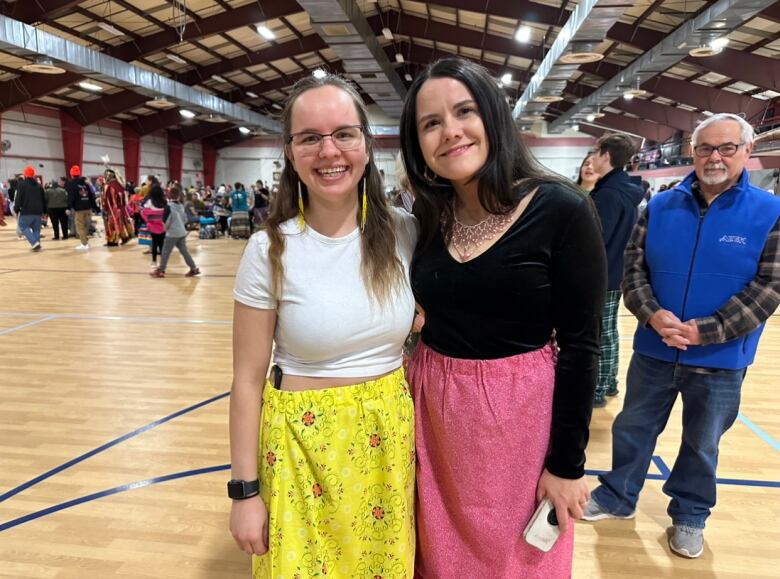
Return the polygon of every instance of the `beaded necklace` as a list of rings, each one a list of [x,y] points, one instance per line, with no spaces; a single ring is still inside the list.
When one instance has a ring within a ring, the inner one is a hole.
[[[476,250],[486,241],[493,238],[499,233],[503,231],[512,221],[514,217],[514,211],[502,215],[490,214],[484,219],[473,225],[466,225],[459,220],[453,210],[453,216],[454,220],[452,228],[451,241],[453,247],[463,262],[469,260]]]

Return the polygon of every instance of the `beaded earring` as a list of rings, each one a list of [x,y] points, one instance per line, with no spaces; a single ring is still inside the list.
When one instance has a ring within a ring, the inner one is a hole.
[[[302,189],[300,180],[298,180],[298,210],[299,208],[298,217],[298,222],[299,228],[302,232],[305,229],[304,204],[302,193]]]
[[[368,204],[367,197],[366,184],[366,180],[364,176],[363,183],[362,206],[361,231],[364,231],[367,220]]]

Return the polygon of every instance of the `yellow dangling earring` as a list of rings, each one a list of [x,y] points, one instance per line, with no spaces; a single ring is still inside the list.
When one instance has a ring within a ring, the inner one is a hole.
[[[304,231],[305,227],[304,208],[304,203],[302,193],[301,183],[298,179],[298,206],[299,210],[298,217],[298,223],[300,231]]]
[[[366,181],[364,177],[363,184],[362,207],[361,230],[362,233],[364,231],[367,220],[368,205],[367,198]]]

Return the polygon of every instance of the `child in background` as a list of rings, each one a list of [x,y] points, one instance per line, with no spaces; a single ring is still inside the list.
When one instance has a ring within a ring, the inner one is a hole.
[[[158,252],[161,254],[166,234],[164,221],[165,210],[168,204],[163,191],[158,181],[154,178],[148,199],[143,203],[141,214],[143,219],[146,223],[147,227],[152,239],[152,266],[156,270]]]
[[[164,211],[165,236],[159,268],[149,273],[153,277],[164,278],[168,261],[174,247],[178,248],[182,256],[190,269],[185,275],[189,277],[199,275],[200,273],[186,246],[186,240],[187,232],[186,228],[187,218],[182,203],[182,193],[178,185],[173,185],[169,192],[170,201]]]

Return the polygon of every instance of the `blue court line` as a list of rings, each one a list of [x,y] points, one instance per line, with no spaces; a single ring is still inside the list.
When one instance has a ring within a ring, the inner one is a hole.
[[[671,473],[670,469],[668,467],[661,457],[657,455],[652,456],[652,461],[656,466],[660,472],[664,479],[667,479]]]
[[[175,473],[122,485],[64,502],[11,520],[0,524],[0,532],[57,512],[88,502],[123,492],[133,490],[168,481],[226,470],[230,468],[229,464],[202,468]]]
[[[176,412],[158,420],[148,424],[115,439],[66,462],[14,488],[0,496],[0,503],[41,482],[89,458],[169,421],[226,397],[231,393],[229,391],[220,394]]]
[[[2,330],[0,330],[0,336],[6,335],[16,331],[30,327],[56,318],[53,314],[45,317],[34,320],[30,322]]]
[[[716,478],[716,483],[723,485],[774,488],[780,488],[780,482],[776,481],[768,481],[744,479],[720,478]],[[661,474],[647,474],[645,478],[648,480],[667,480],[671,472],[667,465],[660,456],[654,455],[652,458],[653,462],[661,472]],[[596,476],[610,472],[605,470],[586,469],[585,475]]]
[[[773,448],[777,451],[780,451],[780,443],[772,438],[771,436],[751,421],[744,415],[740,412],[738,415],[739,420],[754,432],[758,436]]]

